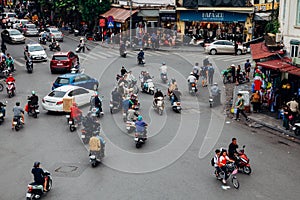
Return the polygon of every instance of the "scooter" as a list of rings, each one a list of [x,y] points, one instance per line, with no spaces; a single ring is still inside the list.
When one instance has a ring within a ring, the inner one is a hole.
[[[89,161],[90,161],[92,167],[95,167],[102,162],[102,158],[103,159],[105,155],[104,156],[105,148],[105,141],[100,139],[101,147],[100,151],[90,151],[89,157]]]
[[[14,96],[15,96],[15,84],[12,82],[7,82],[6,88],[7,90],[8,97],[10,98]]]
[[[110,106],[110,113],[112,114],[121,110],[121,103],[111,100],[110,103],[109,108]]]
[[[104,113],[99,111],[101,110],[97,107],[92,107],[90,111],[92,112],[92,116],[95,116],[99,118],[104,115]]]
[[[127,51],[125,49],[121,49],[119,50],[120,52],[120,56],[126,58],[127,54]]]
[[[251,169],[249,162],[249,158],[247,156],[244,152],[245,145],[243,145],[243,148],[239,151],[237,156],[236,157],[236,164],[238,168],[238,170],[248,175],[250,175],[252,170]]]
[[[239,84],[244,84],[242,83],[250,82],[250,81],[249,77],[246,76],[246,72],[243,71],[237,76]]]
[[[180,101],[177,101],[173,102],[172,106],[172,110],[177,113],[181,113],[182,107],[181,106],[181,102]]]
[[[27,200],[39,199],[46,193],[43,189],[43,185],[36,185],[35,182],[33,182],[29,184],[28,183],[26,197]],[[52,178],[50,173],[46,170],[44,170],[45,174],[45,179],[47,179],[47,184],[46,188],[48,193],[52,188]]]
[[[70,131],[73,132],[76,130],[78,125],[76,124],[74,119],[69,116],[71,115],[66,115],[66,116],[68,123]]]
[[[153,101],[153,106],[154,110],[155,110],[157,111],[159,115],[163,115],[164,107],[164,98],[162,97],[157,97],[156,103],[157,101],[156,105]]]
[[[22,127],[23,129],[23,125],[24,125],[21,119],[21,117],[14,117],[13,120],[13,128],[17,131],[19,131]]]
[[[145,144],[146,139],[147,141],[147,132],[146,127],[143,133],[140,133],[136,132],[135,135],[134,140],[136,144],[136,148],[140,148],[143,144]]]
[[[47,41],[47,40],[44,36],[43,38],[41,37],[38,39],[40,44],[46,45]]]
[[[142,92],[144,92],[151,95],[155,95],[154,94],[155,89],[154,84],[152,79],[147,79],[142,88]],[[147,87],[144,86],[147,85]]]
[[[54,50],[58,51],[62,51],[61,50],[60,46],[58,42],[55,42],[55,44],[51,43],[50,43],[49,47],[50,51],[54,51]]]
[[[300,121],[297,122],[293,124],[295,125],[292,127],[292,129],[297,137],[298,136],[300,135]]]
[[[38,114],[40,113],[38,107],[39,109],[39,105],[29,105],[28,103],[28,113],[27,111],[28,115],[34,116],[32,117],[37,118]]]
[[[167,77],[167,73],[161,73],[161,79],[163,83],[167,83],[168,79]]]
[[[216,95],[218,96],[210,96],[209,99],[210,108],[211,108],[215,105],[219,105],[220,103],[220,94]]]
[[[197,95],[196,94],[197,88],[196,87],[196,83],[192,82],[193,83],[189,83],[189,93],[193,96]]]
[[[31,59],[27,59],[26,62],[26,68],[28,73],[32,73],[33,71],[33,63]]]
[[[229,178],[230,179],[234,187],[234,188],[238,189],[240,185],[239,186],[239,182],[236,176],[237,172],[238,174],[238,169],[236,165],[234,164],[236,163],[229,163],[227,164],[226,165],[226,169],[227,167],[226,174],[227,172],[226,176],[225,173],[223,171],[219,173],[218,174],[216,170],[215,173],[218,180],[222,181],[224,178],[226,182]]]

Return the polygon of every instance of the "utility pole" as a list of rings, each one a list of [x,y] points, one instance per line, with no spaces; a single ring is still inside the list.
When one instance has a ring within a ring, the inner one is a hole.
[[[129,32],[130,36],[130,47],[132,47],[132,0],[129,0],[130,6],[130,34]]]
[[[274,17],[274,10],[275,4],[275,0],[273,0],[272,3],[272,8],[271,19],[273,23]]]

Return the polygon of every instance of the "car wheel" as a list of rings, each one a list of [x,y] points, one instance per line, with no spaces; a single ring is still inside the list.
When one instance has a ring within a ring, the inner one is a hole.
[[[94,84],[93,89],[95,91],[97,91],[98,87],[98,85],[96,84]]]
[[[237,51],[237,55],[241,55],[242,54],[242,50],[238,49]]]
[[[217,50],[215,49],[211,49],[210,52],[211,55],[216,55],[217,54]]]

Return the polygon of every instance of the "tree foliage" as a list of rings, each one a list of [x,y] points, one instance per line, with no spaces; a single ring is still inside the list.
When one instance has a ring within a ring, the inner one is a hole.
[[[110,1],[108,0],[102,0],[101,4],[99,1],[100,0],[79,0],[79,10],[82,15],[83,20],[89,22],[93,21],[93,20],[98,18],[99,14],[101,14],[105,12],[110,9]]]

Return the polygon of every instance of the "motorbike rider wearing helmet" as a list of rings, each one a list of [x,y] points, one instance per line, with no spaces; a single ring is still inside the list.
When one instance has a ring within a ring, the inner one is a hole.
[[[6,83],[11,82],[14,84],[15,84],[15,79],[12,74],[9,74],[9,75],[6,80]]]
[[[144,59],[144,54],[143,49],[140,49],[140,52],[138,54],[138,59]]]
[[[137,105],[138,103],[138,98],[137,94],[131,94],[130,97],[130,99],[129,99],[131,103],[129,108],[130,108]]]
[[[92,131],[93,132],[99,130],[100,132],[100,124],[95,116],[92,115],[92,112],[89,111],[86,116],[86,117],[83,118],[82,123],[85,129],[88,129]]]
[[[169,85],[168,92],[169,97],[173,91],[173,89],[174,91],[176,87],[177,89],[177,83],[175,79],[176,78],[172,78],[170,82],[167,84]]]
[[[0,101],[0,113],[4,114],[3,115],[4,118],[6,113],[5,104]]]
[[[195,79],[199,80],[199,74],[200,68],[199,67],[199,63],[195,63],[195,66],[193,68],[193,75],[197,78]]]
[[[219,160],[218,164],[221,169],[225,175],[225,176],[222,177],[222,181],[225,185],[227,177],[227,172],[226,174],[227,170],[226,167],[227,161],[230,162],[234,162],[234,160],[232,160],[227,156],[227,152],[226,149],[222,149],[221,154],[219,158]]]
[[[190,72],[190,74],[188,78],[187,77],[188,84],[189,82],[189,91],[191,86],[190,85],[193,83],[195,83],[195,92],[197,92],[197,86],[196,88],[197,84],[196,85],[197,81],[197,78],[195,77],[193,72]]]
[[[156,89],[156,91],[154,95],[154,101],[153,102],[155,106],[157,103],[158,97],[162,97],[163,99],[164,96],[161,90],[160,89]]]
[[[70,117],[76,121],[79,122],[81,122],[82,112],[78,107],[76,103],[74,101],[70,109]]]
[[[216,104],[220,104],[221,102],[220,100],[221,96],[221,91],[218,86],[218,83],[214,83],[212,87],[211,88],[211,94],[216,103]]]
[[[47,179],[45,179],[45,175],[46,175],[44,171],[40,166],[40,162],[36,161],[38,162],[34,162],[33,168],[32,168],[31,172],[33,175],[34,176],[34,180],[35,184],[39,185],[43,185],[43,188],[44,192],[47,192]]]
[[[102,158],[104,157],[104,153],[105,143],[104,139],[96,133],[94,132],[92,137],[90,138],[89,143],[89,147],[90,155],[94,153],[95,155],[96,153],[96,158]]]
[[[228,151],[228,155],[230,159],[235,160],[235,157],[238,153],[237,149],[238,149],[237,139],[236,138],[232,138],[232,141],[229,146]]]
[[[41,36],[41,40],[46,40],[47,38],[47,33],[48,32],[44,31],[40,33]]]
[[[121,72],[120,70],[121,74],[121,76],[124,76],[127,72],[127,71],[123,65],[121,68]]]
[[[22,107],[20,106],[20,102],[16,102],[16,104],[13,108],[13,112],[14,114],[13,119],[16,118],[21,118],[21,123],[25,124],[24,121],[25,123],[24,118],[24,111]],[[14,126],[12,123],[12,128],[14,128]]]
[[[93,96],[90,101],[91,105],[90,109],[91,111],[92,107],[95,107],[99,109],[100,114],[102,114],[103,116],[104,113],[102,109],[102,102],[100,98],[99,97],[98,92],[96,92]]]
[[[59,45],[55,38],[53,36],[51,39],[51,43],[50,46],[51,44],[53,49],[54,49]]]
[[[176,88],[172,91],[171,96],[171,107],[174,103],[175,102],[179,102],[182,94],[181,93],[178,89],[179,88]]]
[[[162,62],[162,66],[160,67],[161,77],[163,74],[167,74],[167,67],[165,62]]]
[[[8,68],[10,68],[11,73],[12,72],[15,71],[14,66],[14,60],[10,54],[8,53],[7,52],[7,57],[5,62]]]
[[[145,127],[148,126],[147,123],[144,122],[142,117],[143,116],[139,115],[136,122],[135,121],[136,128],[136,132],[140,134],[144,134],[144,136],[146,136],[146,132]]]
[[[36,105],[37,107],[39,99],[38,97],[35,92],[36,91],[32,91],[32,95],[29,97],[28,98],[28,112],[31,112],[31,108],[32,110]]]
[[[112,101],[115,102],[117,102],[120,106],[122,102],[122,94],[119,92],[117,87],[112,91],[111,96],[112,94]]]

